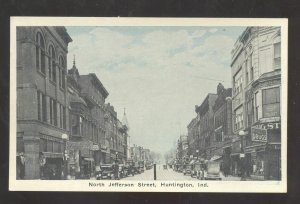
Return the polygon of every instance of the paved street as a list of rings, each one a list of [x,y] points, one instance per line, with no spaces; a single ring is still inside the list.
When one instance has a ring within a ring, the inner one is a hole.
[[[189,175],[183,175],[183,173],[176,172],[169,168],[166,170],[163,169],[162,165],[157,165],[157,170],[156,172],[157,180],[183,180],[187,181],[192,180],[198,180],[195,178],[193,178]],[[138,174],[134,176],[130,176],[122,179],[123,180],[140,180],[138,181],[145,180],[154,180],[154,170],[153,168],[149,170],[145,170],[145,172],[141,174]],[[231,176],[225,177],[221,174],[222,180],[225,181],[240,181],[240,177],[235,177]]]

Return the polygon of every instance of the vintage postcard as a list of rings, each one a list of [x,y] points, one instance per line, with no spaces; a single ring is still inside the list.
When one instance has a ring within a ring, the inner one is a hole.
[[[287,192],[287,43],[288,19],[140,18],[17,17],[11,17],[10,105],[10,138],[9,191],[39,191],[152,192]]]

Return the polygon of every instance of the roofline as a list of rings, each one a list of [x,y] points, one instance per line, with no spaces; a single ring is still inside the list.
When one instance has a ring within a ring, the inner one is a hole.
[[[105,96],[104,97],[104,98],[108,98],[107,97],[109,94],[107,90],[106,90],[104,86],[95,73],[90,73],[87,75],[79,75],[82,76],[90,76],[95,79],[98,84],[99,84],[101,88],[104,93]]]

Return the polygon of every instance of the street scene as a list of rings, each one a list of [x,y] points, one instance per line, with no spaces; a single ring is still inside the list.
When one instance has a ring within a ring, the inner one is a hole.
[[[230,181],[260,181],[281,180],[281,95],[281,28],[270,26],[235,27],[183,26],[64,26],[18,26],[17,31],[17,108],[16,157],[16,180],[173,180],[190,181],[203,180]]]

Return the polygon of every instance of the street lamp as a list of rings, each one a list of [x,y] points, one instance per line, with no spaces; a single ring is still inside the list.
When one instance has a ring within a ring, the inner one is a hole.
[[[62,134],[62,138],[64,142],[64,152],[63,156],[64,162],[64,173],[63,171],[64,175],[64,179],[68,178],[67,177],[67,164],[68,154],[66,146],[67,147],[66,143],[69,138],[67,134]]]
[[[248,132],[243,130],[240,130],[242,131],[238,131],[240,132],[238,133],[241,138],[241,151],[240,158],[242,162],[241,165],[242,163],[241,176],[241,181],[245,181],[246,179],[246,174],[245,176],[246,170],[246,163],[245,158],[244,143],[244,136],[248,134]]]

